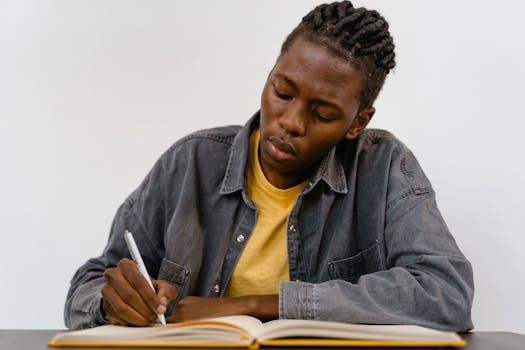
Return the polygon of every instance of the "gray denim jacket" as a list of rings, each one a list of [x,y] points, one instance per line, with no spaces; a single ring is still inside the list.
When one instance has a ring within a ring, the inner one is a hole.
[[[342,142],[327,155],[298,197],[288,217],[287,236],[290,281],[279,283],[279,317],[326,320],[379,324],[416,324],[445,330],[462,331],[473,328],[470,315],[474,286],[471,266],[457,246],[437,208],[432,187],[413,155],[402,143],[386,131],[365,129],[356,140]],[[254,228],[257,209],[247,194],[245,178],[250,133],[258,124],[258,113],[244,127],[232,126],[196,132],[175,143],[157,162],[140,186],[122,204],[115,217],[107,245],[101,256],[89,260],[77,271],[72,280],[65,307],[65,323],[70,328],[77,329],[108,323],[101,312],[101,289],[105,281],[103,273],[106,268],[116,266],[119,260],[129,256],[123,236],[125,229],[133,232],[149,273],[157,279],[165,279],[177,287],[181,297],[189,295],[197,296],[220,297],[225,289],[233,269]],[[174,308],[176,300],[170,306],[168,313]]]

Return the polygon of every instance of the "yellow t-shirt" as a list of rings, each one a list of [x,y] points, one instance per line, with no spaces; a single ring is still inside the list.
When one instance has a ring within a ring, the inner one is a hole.
[[[250,135],[250,150],[247,169],[247,187],[249,195],[257,208],[256,223],[252,233],[242,253],[237,262],[225,292],[224,296],[230,297],[248,295],[278,294],[279,281],[289,281],[286,233],[286,220],[300,190],[304,187],[305,183],[284,190],[275,187],[266,179],[259,162],[258,151],[260,136],[260,132],[258,128]]]

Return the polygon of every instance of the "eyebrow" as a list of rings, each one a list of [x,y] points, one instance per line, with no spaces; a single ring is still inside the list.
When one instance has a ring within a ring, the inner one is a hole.
[[[314,99],[313,102],[331,107],[336,109],[341,113],[343,113],[343,110],[336,104],[332,102],[321,99]],[[292,86],[295,90],[299,90],[298,87],[295,82],[285,75],[281,73],[275,73],[275,76],[286,81],[286,83]]]

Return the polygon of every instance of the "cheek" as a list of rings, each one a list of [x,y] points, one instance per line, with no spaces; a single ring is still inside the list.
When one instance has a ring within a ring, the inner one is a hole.
[[[267,119],[268,114],[271,114],[271,103],[269,102],[269,98],[268,89],[265,87],[261,96],[261,122],[263,122]]]
[[[343,125],[335,125],[328,129],[324,127],[322,130],[316,129],[311,129],[312,134],[312,138],[316,144],[310,146],[314,149],[311,151],[318,153],[326,153],[343,139],[346,133],[346,130]]]
[[[286,103],[277,98],[273,93],[271,87],[265,85],[261,98],[261,117],[268,119],[273,119],[279,116],[284,112]]]

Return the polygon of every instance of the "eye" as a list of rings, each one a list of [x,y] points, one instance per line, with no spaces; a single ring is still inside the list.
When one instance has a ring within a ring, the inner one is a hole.
[[[281,92],[274,86],[273,89],[274,92],[277,97],[283,100],[288,101],[292,99],[292,97],[286,94]]]
[[[327,123],[325,122],[329,122],[333,119],[327,118],[325,117],[318,112],[317,109],[313,108],[312,107],[312,112],[315,118],[322,122]]]

